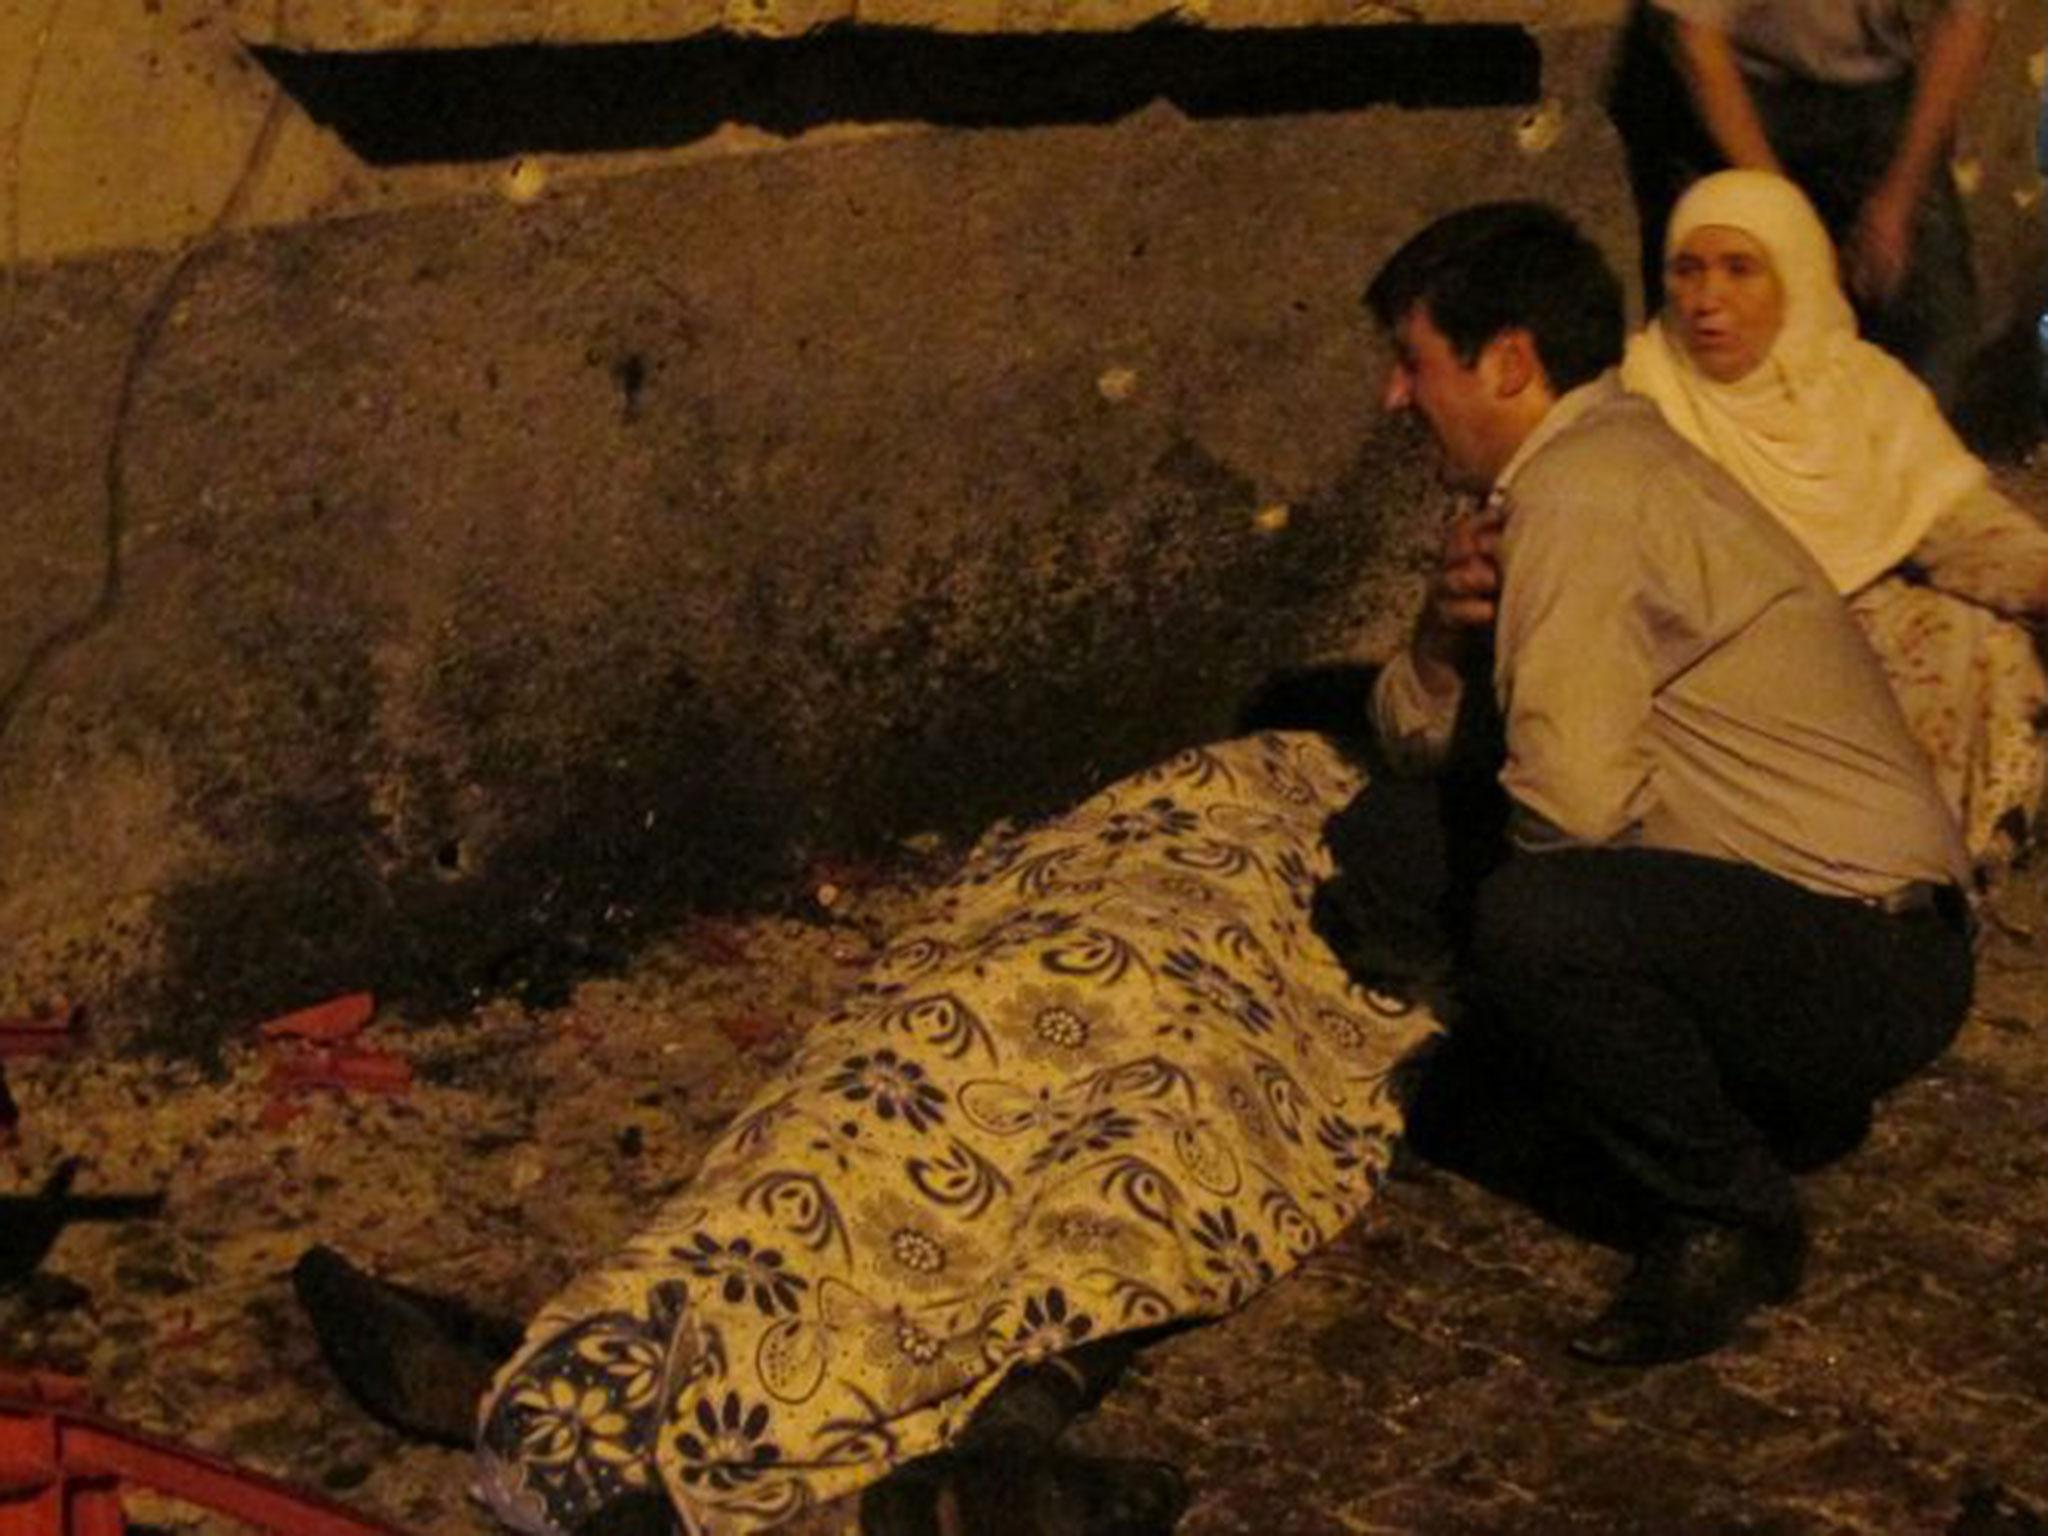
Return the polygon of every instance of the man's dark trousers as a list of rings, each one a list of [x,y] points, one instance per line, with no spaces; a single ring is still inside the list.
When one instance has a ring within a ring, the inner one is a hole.
[[[1481,883],[1460,986],[1470,1005],[1457,1027],[1465,1045],[1535,1074],[1521,1079],[1557,1119],[1593,1138],[1655,1212],[1739,1224],[1780,1219],[1792,1201],[1790,1184],[1764,1133],[1856,1114],[1935,1058],[1954,1036],[1968,1006],[1974,968],[1961,896],[1952,890],[1932,905],[1894,915],[1854,900],[1821,895],[1750,866],[1659,849],[1578,849],[1513,855]]]

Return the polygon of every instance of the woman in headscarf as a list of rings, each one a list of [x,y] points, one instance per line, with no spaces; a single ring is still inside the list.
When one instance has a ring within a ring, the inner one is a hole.
[[[2028,628],[2048,617],[2048,532],[1991,487],[1985,468],[1949,429],[1929,392],[1893,358],[1859,338],[1829,238],[1804,194],[1781,176],[1739,169],[1703,178],[1676,205],[1666,244],[1666,299],[1661,315],[1631,341],[1622,371],[1626,386],[1655,400],[1673,427],[1727,470],[1800,539],[1846,599],[1886,670],[1909,725],[1926,750],[1983,881],[1993,877],[2031,842],[2048,768],[2048,680]]]

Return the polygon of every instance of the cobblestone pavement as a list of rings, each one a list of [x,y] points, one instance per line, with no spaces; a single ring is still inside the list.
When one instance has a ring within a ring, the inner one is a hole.
[[[1624,1262],[1451,1175],[1406,1163],[1359,1227],[1238,1316],[1156,1346],[1076,1436],[1097,1449],[1162,1456],[1185,1467],[1198,1493],[1182,1536],[1461,1536],[1465,1533],[1811,1536],[2048,1536],[2048,889],[2048,872],[2016,879],[1983,946],[1978,1006],[1951,1055],[1888,1102],[1865,1149],[1805,1181],[1817,1237],[1806,1293],[1719,1357],[1651,1371],[1606,1372],[1567,1360],[1561,1345]],[[403,1445],[358,1414],[325,1376],[286,1294],[284,1270],[308,1241],[336,1241],[391,1273],[527,1305],[622,1236],[752,1090],[766,1066],[712,1032],[678,1053],[673,1010],[748,1005],[747,1021],[807,1013],[847,963],[848,929],[787,924],[712,1004],[630,982],[589,990],[562,1018],[509,1018],[403,1037],[423,1075],[414,1103],[320,1105],[284,1131],[263,1131],[247,1064],[218,1086],[128,1063],[17,1077],[29,1127],[87,1154],[106,1188],[154,1181],[134,1168],[167,1167],[172,1206],[164,1224],[67,1233],[39,1284],[0,1300],[0,1359],[46,1360],[90,1374],[117,1413],[446,1536],[479,1532],[460,1455]],[[160,1530],[220,1529],[174,1510],[151,1515]],[[820,1536],[850,1528],[843,1509],[812,1522]]]
[[[2038,871],[2018,879],[2001,904],[2011,930],[1986,935],[1977,1006],[1956,1047],[1932,1072],[1888,1100],[1864,1149],[1804,1181],[1816,1234],[1807,1290],[1792,1306],[1764,1314],[1738,1345],[1708,1360],[1644,1371],[1606,1371],[1567,1359],[1562,1343],[1625,1266],[1619,1255],[1582,1244],[1496,1197],[1442,1172],[1407,1165],[1360,1228],[1241,1316],[1159,1346],[1082,1433],[1097,1448],[1160,1455],[1187,1467],[1199,1491],[1183,1536],[1444,1536],[1569,1533],[1749,1536],[2030,1536],[2048,1525],[2048,1049],[2048,881]]]
[[[1356,1229],[1239,1315],[1156,1346],[1075,1436],[1085,1446],[1179,1463],[1197,1491],[1181,1536],[1549,1536],[1824,1536],[2048,1536],[2048,902],[2048,870],[2015,879],[1983,944],[1978,1005],[1952,1053],[1887,1103],[1865,1148],[1804,1182],[1817,1234],[1806,1293],[1713,1359],[1649,1371],[1604,1371],[1571,1362],[1561,1348],[1624,1262],[1451,1175],[1406,1162]],[[465,1497],[466,1457],[402,1443],[357,1412],[323,1371],[283,1276],[307,1242],[334,1241],[387,1273],[523,1308],[627,1234],[757,1085],[780,1046],[759,1021],[807,1016],[860,959],[857,927],[782,921],[753,929],[748,958],[710,992],[663,980],[661,964],[586,990],[559,1014],[495,1016],[399,1036],[422,1078],[411,1101],[318,1104],[282,1130],[261,1126],[258,1067],[233,1061],[223,1083],[135,1063],[82,1063],[61,1073],[16,1073],[29,1128],[88,1155],[99,1188],[166,1181],[172,1200],[164,1222],[68,1232],[36,1285],[0,1299],[0,1359],[41,1359],[89,1374],[113,1412],[374,1510],[428,1536],[479,1536],[487,1527]],[[227,1528],[175,1508],[140,1507],[155,1530],[210,1534]],[[847,1536],[852,1512],[820,1511],[801,1536]],[[676,1038],[677,1014],[746,1025]]]

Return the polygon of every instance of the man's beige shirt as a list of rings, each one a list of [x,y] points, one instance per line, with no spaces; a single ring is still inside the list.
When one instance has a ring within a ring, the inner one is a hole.
[[[1502,589],[1496,626],[1494,688],[1505,721],[1508,756],[1501,778],[1516,807],[1515,840],[1526,848],[1632,845],[1686,851],[1752,865],[1827,894],[1881,897],[1911,882],[1961,880],[1967,865],[1958,835],[1876,660],[1819,568],[1788,533],[1726,474],[1669,430],[1651,403],[1624,394],[1610,374],[1561,398],[1502,473],[1494,492],[1508,514],[1500,552]],[[1381,736],[1398,764],[1423,770],[1441,761],[1450,741],[1458,694],[1431,695],[1405,651],[1383,670],[1372,704]]]

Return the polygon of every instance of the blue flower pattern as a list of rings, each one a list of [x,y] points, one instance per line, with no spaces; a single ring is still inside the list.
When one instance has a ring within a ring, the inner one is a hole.
[[[481,1492],[512,1529],[540,1536],[570,1531],[621,1487],[662,1486],[694,1536],[754,1536],[943,1445],[1008,1368],[1132,1327],[1240,1307],[1359,1214],[1400,1124],[1395,1069],[1437,1030],[1433,1018],[1355,988],[1301,919],[1308,890],[1329,871],[1320,824],[1361,786],[1358,775],[1321,737],[1255,736],[1177,755],[1040,826],[1001,829],[931,901],[931,919],[897,935],[880,965],[705,1159],[705,1173],[662,1209],[617,1262],[583,1275],[540,1313],[483,1413]],[[943,1246],[975,1258],[922,1290],[904,1285]],[[1088,1212],[1113,1241],[1073,1241]],[[973,1028],[905,1028],[928,1017]]]

